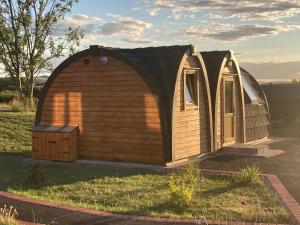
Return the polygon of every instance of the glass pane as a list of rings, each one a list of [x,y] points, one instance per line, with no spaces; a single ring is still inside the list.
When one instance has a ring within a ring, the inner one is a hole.
[[[225,81],[225,113],[233,113],[233,81]]]
[[[194,104],[195,104],[195,103],[191,95],[190,89],[187,87],[186,88],[185,99],[187,103]]]
[[[243,89],[244,89],[248,96],[251,100],[252,101],[256,101],[260,102],[260,99],[253,87],[249,84],[247,79],[243,76],[241,76],[242,80]]]
[[[197,85],[196,74],[187,74],[186,77],[185,98],[186,102],[189,104],[191,104],[196,105],[197,103],[197,96],[196,98],[197,92]]]

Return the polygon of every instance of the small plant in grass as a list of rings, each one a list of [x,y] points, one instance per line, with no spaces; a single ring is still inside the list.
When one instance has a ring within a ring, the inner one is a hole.
[[[7,207],[5,204],[4,207],[0,208],[0,225],[17,225],[17,223],[15,219],[18,214],[17,213],[16,209],[13,208],[13,206]]]
[[[47,183],[47,179],[46,172],[38,165],[33,165],[31,169],[30,173],[27,179],[26,180],[25,184],[38,187],[46,184]]]
[[[238,181],[242,183],[249,184],[259,184],[261,185],[263,183],[261,177],[261,173],[260,169],[256,166],[248,166],[245,168],[240,169],[238,177]]]
[[[176,206],[182,207],[187,206],[188,206],[191,201],[198,181],[199,181],[200,175],[200,170],[195,165],[191,164],[189,164],[185,169],[182,174],[178,174],[174,173],[170,174],[168,180],[168,184],[171,198],[171,202]]]
[[[20,101],[17,101],[12,104],[11,105],[11,110],[14,112],[35,112],[36,110],[37,104],[35,99],[34,102],[27,104],[24,103]]]

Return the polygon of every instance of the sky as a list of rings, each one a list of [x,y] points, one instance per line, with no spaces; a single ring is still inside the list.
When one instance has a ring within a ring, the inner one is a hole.
[[[252,73],[258,79],[285,79],[300,78],[300,0],[108,0],[80,0],[61,23],[61,27],[78,26],[85,34],[81,44],[81,49],[95,44],[113,47],[128,48],[171,45],[196,44],[200,51],[221,50],[231,49],[235,52],[240,64]]]

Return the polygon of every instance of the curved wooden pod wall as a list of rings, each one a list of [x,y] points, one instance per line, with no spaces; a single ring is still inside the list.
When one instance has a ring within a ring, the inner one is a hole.
[[[187,58],[194,54],[193,46],[177,46],[150,48],[128,49],[115,49],[93,46],[70,57],[55,70],[47,82],[41,94],[38,105],[36,120],[36,125],[71,125],[79,127],[79,136],[78,157],[86,159],[96,159],[139,162],[144,163],[162,164],[179,159],[174,154],[173,142],[174,123],[173,119],[175,114],[173,106],[176,82]],[[207,107],[206,111],[203,115],[208,119],[203,127],[207,127],[206,140],[198,145],[206,149],[212,139],[211,131],[209,87],[205,87],[201,96]],[[197,65],[201,65],[202,71],[206,70],[199,53],[192,57],[196,59]],[[184,157],[194,156],[202,151],[189,151],[187,145],[187,153]],[[206,72],[202,73],[201,84],[207,85]],[[197,140],[205,138],[203,133]],[[199,122],[202,114],[198,115]],[[202,112],[205,106],[203,102]]]
[[[245,102],[245,113],[246,121],[245,125],[246,133],[246,143],[251,142],[260,141],[267,138],[270,134],[270,118],[268,102],[265,94],[263,90],[259,84],[253,76],[243,68],[240,69],[242,76],[245,76],[249,83],[255,91],[262,101],[258,104],[252,103],[250,99],[247,98],[245,91],[244,92],[245,98],[244,96]]]
[[[200,52],[204,60],[208,75],[211,95],[212,113],[214,121],[214,149],[217,150],[225,146],[223,135],[224,131],[224,110],[223,103],[224,99],[223,94],[224,93],[223,86],[224,79],[228,76],[232,77],[234,81],[235,99],[234,98],[235,105],[234,116],[234,127],[235,143],[245,143],[245,123],[244,102],[244,98],[240,75],[240,71],[237,59],[235,57],[232,51],[213,51],[211,52]]]
[[[99,56],[95,56],[88,54],[82,57],[78,57],[60,71],[52,81],[44,98],[40,118],[38,123],[42,125],[69,125],[78,126],[80,133],[78,153],[79,158],[94,159],[138,161],[156,163],[161,163],[163,159],[163,147],[159,112],[156,100],[150,89],[140,75],[127,64],[121,60],[115,57],[107,55],[108,62],[105,66],[101,64]]]

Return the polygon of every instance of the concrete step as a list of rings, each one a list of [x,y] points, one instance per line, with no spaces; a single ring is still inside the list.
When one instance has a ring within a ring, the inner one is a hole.
[[[234,155],[240,155],[255,156],[259,157],[262,156],[266,156],[270,150],[269,147],[269,145],[261,144],[234,144],[232,145],[226,146],[220,149],[218,152],[223,154]]]

